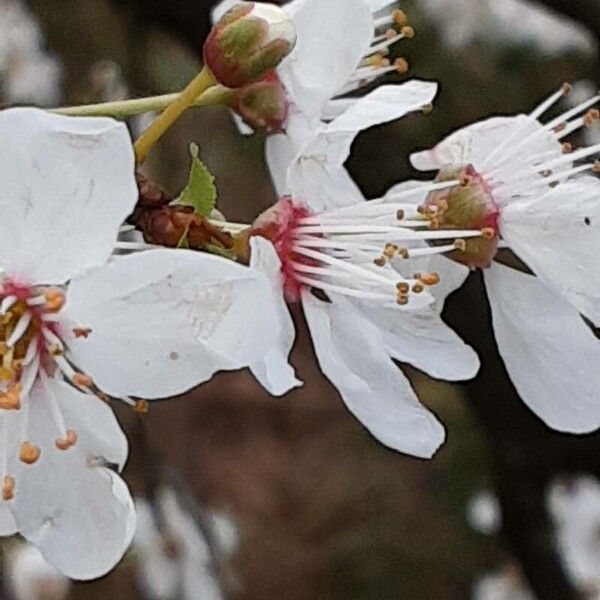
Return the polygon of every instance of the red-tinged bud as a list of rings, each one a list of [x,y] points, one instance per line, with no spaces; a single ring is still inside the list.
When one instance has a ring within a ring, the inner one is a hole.
[[[423,214],[429,218],[436,229],[478,229],[485,233],[481,237],[462,240],[460,247],[448,256],[472,268],[485,268],[490,264],[496,253],[499,239],[498,230],[498,220],[499,210],[494,200],[489,185],[470,164],[468,167],[442,170],[436,178],[436,182],[459,180],[460,184],[453,187],[429,193],[422,209]]]
[[[231,108],[237,112],[250,127],[257,129],[265,129],[267,133],[280,133],[288,114],[289,106],[283,86],[275,73],[271,73],[264,80],[237,89],[232,96],[230,104]]]
[[[294,47],[296,36],[292,21],[282,9],[274,5],[255,2],[241,2],[226,13],[213,28],[206,40],[203,51],[205,65],[209,68],[218,82],[229,88],[239,88],[261,80],[276,68]]]

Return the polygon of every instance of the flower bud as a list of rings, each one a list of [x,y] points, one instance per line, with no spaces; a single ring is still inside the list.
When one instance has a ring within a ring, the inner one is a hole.
[[[227,87],[234,88],[242,87],[262,79],[278,66],[281,61],[293,48],[296,38],[295,30],[291,20],[283,10],[275,5],[252,2],[242,2],[227,12],[213,28],[206,40],[203,51],[205,65],[209,68],[218,82]]]
[[[238,113],[247,124],[254,129],[265,129],[267,133],[280,133],[288,114],[289,105],[282,84],[275,73],[271,73],[264,80],[237,89],[231,97],[230,106],[234,111]]]
[[[472,268],[483,268],[488,266],[496,253],[498,242],[498,220],[499,210],[493,199],[492,192],[486,181],[470,165],[464,168],[453,168],[440,171],[436,179],[437,182],[460,180],[460,185],[429,193],[421,211],[431,219],[432,227],[439,229],[480,229],[484,233],[481,237],[464,240],[454,253],[449,254],[451,258]]]

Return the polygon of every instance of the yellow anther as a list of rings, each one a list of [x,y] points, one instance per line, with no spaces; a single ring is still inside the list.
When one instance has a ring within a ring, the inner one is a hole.
[[[395,245],[390,243],[386,243],[383,253],[383,254],[387,259],[391,260],[395,257],[394,256],[398,249],[398,246]]]
[[[573,152],[573,148],[574,149],[572,144],[568,142],[566,142],[562,144],[562,146],[561,150],[563,154],[568,154]]]
[[[56,288],[48,288],[44,293],[44,297],[46,301],[46,307],[48,311],[53,312],[57,312],[62,309],[66,301],[65,295],[62,289]]]
[[[75,373],[72,378],[72,382],[76,385],[80,387],[91,387],[93,384],[93,380],[89,375],[82,373]]]
[[[39,459],[41,452],[40,448],[30,442],[26,441],[20,444],[19,453],[19,459],[26,464],[30,465],[35,463]]]
[[[402,10],[401,9],[397,9],[392,13],[394,23],[397,25],[402,26],[406,24],[408,20],[407,14]]]
[[[407,60],[403,58],[397,58],[394,62],[394,66],[399,74],[405,74],[409,69],[409,64]]]
[[[7,475],[3,477],[2,492],[2,497],[5,502],[14,498],[15,483],[15,479],[12,477]]]
[[[409,301],[408,296],[404,295],[398,295],[397,300],[397,304],[402,305],[402,306],[407,305]]]
[[[401,32],[404,37],[408,39],[414,38],[415,32],[412,26],[407,25],[402,27]]]
[[[60,438],[55,441],[55,444],[57,448],[64,451],[75,445],[78,439],[78,436],[75,430],[70,429],[66,431],[65,438]]]
[[[400,294],[404,295],[408,294],[410,288],[408,283],[404,282],[399,282],[396,286],[397,289]]]
[[[134,407],[134,411],[139,414],[147,414],[149,410],[149,405],[148,401],[141,399],[136,401]]]
[[[392,28],[389,28],[385,33],[386,38],[389,39],[393,39],[397,34],[396,30]]]
[[[423,275],[419,278],[419,281],[423,284],[427,286],[430,286],[438,284],[440,282],[440,278],[439,274],[434,272],[434,273],[427,274]]]
[[[22,384],[18,382],[11,385],[5,393],[0,395],[0,409],[9,410],[18,410],[21,406],[20,395],[22,391]]]
[[[584,123],[585,127],[591,127],[594,123],[600,119],[600,111],[596,109],[592,109],[588,111],[584,117]]]
[[[387,262],[384,256],[377,258],[373,261],[376,266],[380,267],[384,267],[387,263]]]
[[[455,249],[463,252],[466,251],[467,246],[466,241],[467,240],[461,239],[456,239],[454,243],[454,245]]]
[[[481,230],[481,234],[484,239],[489,240],[493,239],[496,235],[496,231],[491,227],[486,227]]]
[[[92,329],[88,327],[76,327],[78,328],[73,328],[73,333],[76,338],[86,338],[86,340],[91,333],[92,333]]]

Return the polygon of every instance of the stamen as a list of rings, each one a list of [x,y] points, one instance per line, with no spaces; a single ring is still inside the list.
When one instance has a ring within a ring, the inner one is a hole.
[[[0,304],[0,315],[5,315],[12,307],[17,301],[18,300],[16,296],[13,295],[5,297]]]
[[[140,400],[135,401],[134,410],[136,413],[141,414],[147,414],[149,411],[149,405],[148,401],[142,399],[138,399]]]
[[[81,387],[89,388],[93,385],[93,381],[91,377],[86,374],[76,372],[72,377],[72,381],[76,386]]]
[[[32,318],[31,312],[27,311],[20,318],[16,325],[14,330],[6,342],[7,346],[11,348],[20,340],[27,330],[31,322]]]
[[[44,291],[44,295],[46,302],[47,310],[54,313],[59,311],[64,305],[66,301],[65,295],[63,290],[58,288],[50,288]]]
[[[66,433],[65,437],[56,439],[55,443],[56,447],[60,450],[65,451],[75,445],[78,439],[78,436],[75,430],[69,429]]]
[[[77,327],[72,330],[76,338],[83,338],[87,339],[90,334],[92,333],[92,329],[88,327]]]

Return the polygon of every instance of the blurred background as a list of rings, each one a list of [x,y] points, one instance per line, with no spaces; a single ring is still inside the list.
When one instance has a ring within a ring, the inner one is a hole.
[[[291,359],[305,387],[280,400],[267,396],[246,372],[225,375],[175,401],[153,404],[147,416],[117,410],[132,446],[125,477],[138,500],[140,524],[136,542],[120,566],[106,578],[86,584],[65,582],[30,548],[13,539],[3,542],[3,597],[18,599],[295,600],[419,600],[444,599],[509,600],[600,598],[600,436],[575,437],[553,433],[527,411],[507,379],[491,333],[489,310],[478,274],[449,301],[444,317],[482,355],[483,371],[473,383],[452,387],[405,368],[424,400],[447,426],[448,440],[435,459],[427,462],[392,453],[374,441],[350,414],[317,367],[301,312],[294,311],[299,337]],[[528,111],[566,80],[577,83],[573,100],[596,93],[599,82],[600,1],[594,0],[415,0],[402,3],[418,35],[393,49],[412,65],[408,76],[440,81],[442,87],[432,114],[415,116],[365,132],[357,141],[348,166],[368,198],[378,196],[392,184],[412,175],[406,155],[415,148],[428,147],[457,127],[492,114]],[[0,99],[6,104],[60,105],[113,100],[180,90],[198,70],[202,43],[208,29],[211,0],[0,0]],[[191,110],[170,132],[145,166],[145,173],[175,195],[186,183],[189,141],[198,142],[202,158],[217,177],[219,207],[230,220],[248,222],[275,200],[262,156],[263,136],[240,137],[225,109]],[[148,121],[141,117],[129,124],[134,134]]]

